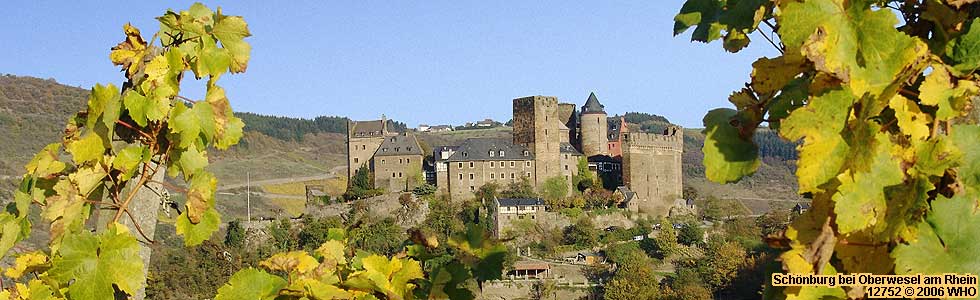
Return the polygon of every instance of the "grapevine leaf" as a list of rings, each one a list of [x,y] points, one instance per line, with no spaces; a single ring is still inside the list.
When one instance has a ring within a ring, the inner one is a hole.
[[[977,202],[970,197],[960,194],[950,199],[942,196],[932,201],[932,208],[927,217],[927,221],[919,224],[917,239],[906,244],[900,244],[890,253],[896,260],[895,274],[912,274],[973,273],[980,269],[980,243],[976,242],[975,238],[980,235],[980,217],[977,213]]]
[[[105,86],[98,84],[91,90],[87,103],[88,115],[86,125],[89,128],[95,128],[99,120],[108,128],[114,128],[114,124],[119,117],[121,106],[119,102],[119,89],[112,84]]]
[[[209,207],[202,215],[199,223],[192,223],[188,216],[186,211],[179,215],[176,221],[176,233],[184,237],[186,246],[193,246],[201,244],[205,240],[209,239],[212,234],[217,231],[220,223],[220,215],[213,207]]]
[[[192,145],[180,154],[179,160],[180,168],[184,175],[186,180],[190,180],[196,174],[205,168],[208,164],[208,160],[206,151],[199,151],[196,146]]]
[[[287,285],[286,279],[275,276],[254,268],[246,268],[235,273],[225,285],[218,289],[218,293],[214,300],[233,300],[246,299],[269,300],[275,299],[278,295],[278,291]]]
[[[767,0],[730,0],[725,3],[726,6],[719,18],[719,22],[728,26],[730,31],[739,31],[752,32],[765,16]]]
[[[872,11],[860,3],[850,3],[850,7],[846,8],[836,0],[809,0],[808,2],[832,2],[819,6],[832,8],[828,16],[819,23],[802,45],[802,51],[809,60],[813,62],[817,70],[833,74],[849,85],[856,96],[861,96],[867,93],[874,95],[881,95],[889,85],[901,78],[900,74],[924,61],[928,48],[925,44],[894,29],[898,20],[893,13],[883,10]]]
[[[768,108],[768,117],[769,127],[774,130],[779,130],[783,119],[787,117],[794,110],[804,105],[804,100],[808,99],[808,91],[807,80],[804,78],[798,78],[791,81],[783,87],[778,96],[774,97],[770,102]]]
[[[971,81],[966,80],[954,81],[947,69],[943,66],[938,65],[934,65],[933,70],[925,79],[920,88],[920,97],[922,104],[939,107],[936,113],[936,120],[946,120],[961,115],[967,106],[969,97],[978,93],[978,87]]]
[[[200,123],[195,113],[188,109],[182,104],[177,104],[171,111],[169,126],[172,132],[179,134],[179,148],[187,148],[196,142],[201,131]]]
[[[951,61],[956,63],[954,69],[961,73],[971,73],[980,67],[980,21],[975,19],[969,23],[967,31],[950,43],[946,50],[946,55]]]
[[[722,183],[734,182],[755,172],[761,163],[758,156],[758,147],[749,139],[741,138],[739,128],[733,125],[733,118],[737,118],[737,111],[722,108],[709,111],[703,119],[705,138],[703,149],[707,178],[715,182]]]
[[[76,185],[78,193],[83,197],[87,197],[97,188],[103,184],[103,179],[108,175],[104,169],[100,166],[85,166],[80,168],[74,173],[69,175],[69,179]]]
[[[101,159],[106,147],[103,142],[103,139],[97,134],[93,132],[89,132],[80,139],[68,142],[67,151],[72,154],[74,162],[79,165],[83,164],[87,162],[94,161]]]
[[[464,266],[458,262],[450,262],[450,263],[433,271],[430,276],[432,285],[430,290],[428,299],[474,299],[475,295],[465,285],[465,281],[469,278],[469,274]]]
[[[952,140],[944,136],[936,136],[938,137],[915,144],[915,161],[914,170],[925,175],[942,176],[946,170],[955,166],[962,156],[962,152],[954,146]]]
[[[390,299],[407,299],[411,298],[411,293],[415,286],[407,282],[424,277],[419,262],[412,259],[387,258],[377,255],[372,255],[360,260],[363,266],[363,270],[352,273],[345,282],[345,285],[364,291],[375,291],[383,293]]]
[[[685,31],[691,27],[696,27],[692,35],[691,41],[709,42],[717,39],[721,37],[720,31],[723,26],[717,23],[722,4],[717,0],[689,0],[684,3],[679,13],[675,16],[674,33],[675,36]]]
[[[13,266],[5,270],[4,275],[10,278],[18,279],[28,272],[43,271],[49,267],[48,258],[42,251],[35,251],[20,255],[16,259]]]
[[[759,101],[754,97],[752,90],[747,88],[743,88],[740,90],[732,93],[728,98],[731,103],[739,110],[743,110],[749,108],[753,106],[758,105]]]
[[[957,148],[962,150],[962,163],[959,167],[957,174],[965,189],[971,194],[975,195],[980,194],[980,151],[975,151],[980,148],[980,126],[974,125],[954,125],[952,129],[952,141]]]
[[[448,244],[456,250],[460,260],[473,270],[473,274],[478,283],[489,280],[500,279],[503,269],[503,265],[507,251],[504,245],[492,239],[486,231],[482,227],[474,225],[469,225],[466,232],[455,235],[448,240]]]
[[[208,89],[206,96],[206,100],[210,105],[213,111],[213,115],[215,131],[216,147],[220,149],[226,149],[232,145],[236,144],[241,137],[244,124],[240,119],[234,116],[225,93],[224,89],[216,85],[211,85]]]
[[[344,252],[346,247],[342,241],[336,240],[329,240],[322,244],[314,253],[323,258],[325,263],[331,262],[329,263],[334,266],[348,263]]]
[[[218,139],[216,143],[216,147],[223,150],[227,149],[231,146],[237,144],[243,135],[244,122],[240,118],[233,116],[228,118],[226,126],[222,135]]]
[[[305,274],[310,272],[318,266],[318,261],[304,251],[292,251],[285,253],[278,253],[259,263],[260,266],[272,272],[277,272]]]
[[[74,299],[113,299],[114,290],[113,286],[126,293],[132,295],[144,284],[143,262],[139,255],[139,244],[123,225],[114,223],[97,236],[87,231],[78,231],[66,236],[58,253],[52,260],[52,267],[47,273],[51,277],[62,282],[72,282],[68,287],[68,295]]]
[[[786,1],[776,18],[779,25],[778,32],[780,40],[787,49],[787,53],[792,52],[796,52],[803,44],[817,29],[825,20],[832,20],[837,21],[844,10],[841,1],[827,0],[810,0],[806,1]]]
[[[10,249],[18,242],[24,238],[23,229],[23,219],[17,217],[8,212],[0,212],[0,257],[5,256]]]
[[[884,191],[886,187],[902,183],[903,173],[898,160],[892,157],[890,152],[891,146],[887,136],[883,134],[878,137],[877,152],[870,170],[866,172],[848,170],[836,177],[841,183],[837,193],[832,197],[836,204],[834,209],[837,216],[836,221],[840,234],[846,234],[863,229],[882,221],[886,210],[886,204]]]
[[[209,141],[213,139],[216,131],[214,118],[215,118],[211,104],[208,102],[196,102],[191,110],[191,111],[196,118],[201,132],[205,136],[205,141]]]
[[[786,300],[806,300],[815,299],[828,300],[839,299],[843,300],[848,298],[845,292],[841,287],[807,286],[789,286],[784,289]],[[837,273],[833,265],[827,264],[822,275],[836,275]]]
[[[204,213],[214,208],[214,196],[217,180],[211,173],[205,171],[201,171],[191,176],[189,184],[191,184],[187,193],[186,213],[191,223],[195,224],[200,223]]]
[[[801,55],[790,53],[771,59],[764,57],[759,59],[752,64],[753,68],[751,75],[751,85],[754,90],[761,94],[771,93],[781,89],[788,84],[799,74],[804,70],[804,61]]]
[[[302,281],[308,294],[313,296],[313,299],[353,299],[351,293],[336,286],[318,281],[307,279]]]
[[[149,157],[149,151],[147,147],[142,145],[137,145],[130,145],[118,152],[112,163],[113,168],[121,172],[120,179],[125,180],[130,180],[135,173],[140,163],[148,161]]]
[[[219,7],[217,14],[217,19],[212,32],[221,43],[222,47],[227,50],[231,57],[231,63],[228,69],[233,73],[238,73],[245,72],[250,56],[251,46],[243,40],[251,35],[244,19],[238,16],[223,16]]]
[[[929,115],[922,112],[916,103],[900,95],[896,95],[890,100],[889,105],[894,111],[900,129],[903,134],[907,135],[913,140],[924,140],[929,136],[930,132],[929,124],[931,124],[931,119]]]
[[[743,49],[749,45],[750,41],[749,37],[744,33],[740,31],[728,31],[724,37],[723,42],[723,48],[730,52],[735,53]]]
[[[52,250],[58,249],[65,233],[80,227],[83,219],[87,218],[87,212],[84,200],[78,193],[78,189],[67,180],[60,180],[53,187],[57,194],[47,199],[47,205],[41,213],[42,218],[51,222],[50,229],[50,237]]]
[[[127,23],[124,27],[124,32],[126,35],[126,39],[113,48],[110,54],[110,58],[114,65],[121,65],[129,76],[133,75],[138,69],[146,48],[147,44],[140,35],[140,30]]]
[[[228,49],[224,48],[218,48],[214,39],[210,37],[204,37],[198,47],[198,58],[194,63],[192,68],[196,77],[201,79],[205,76],[218,76],[226,71],[229,67],[232,59]]]
[[[838,175],[845,161],[845,155],[848,151],[849,147],[840,134],[844,127],[848,117],[853,100],[853,96],[847,89],[831,91],[811,99],[809,104],[793,111],[781,124],[780,135],[792,141],[804,139],[804,143],[798,147],[801,156],[797,164],[798,168],[796,173],[799,181],[799,189],[801,193],[821,191],[819,186]]]
[[[58,160],[62,143],[53,143],[48,145],[35,155],[33,159],[25,166],[26,171],[36,177],[46,177],[50,175],[62,172],[66,169],[66,164]]]

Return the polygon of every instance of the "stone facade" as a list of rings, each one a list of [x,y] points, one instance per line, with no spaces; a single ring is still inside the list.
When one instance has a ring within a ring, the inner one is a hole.
[[[683,149],[683,128],[671,126],[662,133],[651,133],[631,132],[623,134],[622,171],[623,183],[636,193],[635,197],[636,207],[639,212],[654,215],[666,215],[676,199],[682,197],[682,179],[681,156]]]
[[[513,99],[513,143],[527,148],[534,156],[536,167],[534,171],[532,181],[535,186],[540,186],[549,178],[561,175],[560,154],[561,132],[560,127],[561,121],[558,117],[558,98],[551,96],[532,96]]]
[[[587,157],[598,155],[604,155],[608,154],[608,140],[607,135],[608,131],[607,116],[603,106],[599,103],[593,92],[585,104],[582,108],[580,128],[581,149],[583,154]]]
[[[385,137],[383,142],[375,153],[372,160],[372,169],[374,173],[375,188],[382,188],[390,192],[406,191],[411,190],[424,181],[422,170],[423,153],[414,135],[404,133],[393,136]]]
[[[519,199],[505,198],[493,199],[494,203],[493,224],[494,222],[494,235],[498,237],[507,228],[515,221],[524,219],[533,220],[539,219],[545,214],[545,205],[542,199],[527,199],[523,198]]]
[[[381,120],[359,121],[348,121],[347,126],[347,136],[348,178],[353,178],[355,173],[361,166],[368,165],[376,152],[386,137],[394,134],[388,132],[386,119],[383,115]]]
[[[464,141],[446,160],[437,160],[437,178],[442,178],[443,185],[437,188],[450,194],[452,198],[457,200],[472,198],[475,191],[485,184],[493,182],[503,187],[510,183],[526,178],[533,180],[536,167],[535,158],[531,152],[522,146],[516,145],[506,139],[477,138]]]

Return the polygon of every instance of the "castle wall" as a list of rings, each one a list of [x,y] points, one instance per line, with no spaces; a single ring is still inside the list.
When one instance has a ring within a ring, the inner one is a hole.
[[[535,165],[534,175],[532,181],[536,187],[540,186],[549,178],[561,175],[559,158],[561,135],[558,124],[558,101],[556,97],[548,96],[532,96],[513,99],[513,125],[514,143],[525,147],[534,153]]]
[[[373,162],[375,188],[384,188],[386,192],[397,192],[410,190],[416,187],[418,182],[424,182],[424,178],[422,172],[422,161],[423,159],[421,155],[389,155],[374,157]]]
[[[369,165],[370,161],[384,140],[384,136],[373,137],[357,138],[348,136],[347,148],[348,160],[348,178],[352,178],[357,170],[364,165]]]
[[[447,167],[447,173],[448,189],[452,199],[463,200],[474,197],[474,192],[486,183],[494,182],[503,187],[510,183],[520,180],[524,177],[533,177],[535,170],[535,162],[530,160],[496,160],[492,161],[474,161],[448,162]]]
[[[582,152],[586,157],[590,157],[594,155],[608,155],[607,116],[605,113],[585,113],[581,115],[581,132],[580,136]]]
[[[578,143],[578,133],[577,129],[578,125],[578,120],[577,116],[576,105],[571,103],[558,103],[558,117],[560,122],[566,126],[570,130],[562,137],[562,141],[571,143],[573,145]]]
[[[630,132],[623,135],[623,183],[636,193],[637,208],[640,212],[655,215],[666,216],[675,199],[682,196],[682,173],[681,156],[683,149],[683,130],[678,127],[671,127],[665,134],[637,133]]]

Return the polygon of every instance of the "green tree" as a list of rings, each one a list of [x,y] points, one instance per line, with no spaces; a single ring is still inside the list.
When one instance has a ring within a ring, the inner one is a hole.
[[[530,181],[529,177],[521,177],[520,180],[514,182],[508,183],[507,187],[500,192],[500,197],[505,198],[538,198],[537,194],[534,192],[534,188]]]
[[[312,251],[328,240],[331,228],[339,228],[343,227],[342,220],[338,217],[334,216],[330,217],[323,217],[319,218],[310,216],[304,216],[302,220],[302,226],[297,236],[298,247],[308,251]]]
[[[541,280],[533,284],[532,289],[532,299],[537,300],[548,300],[550,299],[557,300],[557,295],[558,287],[553,280]]]
[[[242,226],[240,220],[235,220],[228,223],[228,226],[226,230],[226,234],[224,242],[226,246],[234,248],[240,248],[244,247],[246,234],[246,230]]]
[[[544,199],[551,207],[556,208],[569,207],[565,201],[568,194],[568,187],[564,176],[556,176],[546,179],[541,188],[541,195]]]
[[[659,294],[659,286],[657,281],[651,268],[652,264],[649,259],[636,245],[636,243],[628,243],[612,247],[613,255],[609,257],[616,262],[617,269],[611,280],[604,286],[604,299],[609,300],[644,299],[656,299]]]
[[[575,245],[578,247],[585,248],[594,246],[598,244],[599,231],[596,229],[594,224],[589,216],[582,216],[575,223],[565,228],[564,237],[564,244]]]
[[[393,218],[389,217],[377,222],[369,223],[353,228],[349,230],[349,242],[357,249],[387,255],[392,255],[398,252],[406,239],[404,230],[396,224]]]
[[[703,241],[704,230],[696,223],[690,222],[684,224],[680,229],[677,239],[680,243],[691,246],[700,245]]]
[[[664,258],[668,257],[674,253],[678,246],[678,241],[676,233],[670,222],[665,219],[661,218],[660,223],[662,225],[660,230],[654,239],[654,243],[656,249],[655,253],[658,258]]]

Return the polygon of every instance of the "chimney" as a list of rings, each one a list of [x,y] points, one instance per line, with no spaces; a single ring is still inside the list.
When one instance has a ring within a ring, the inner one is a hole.
[[[387,135],[388,131],[387,130],[387,119],[384,113],[381,117],[382,125],[382,135]]]

